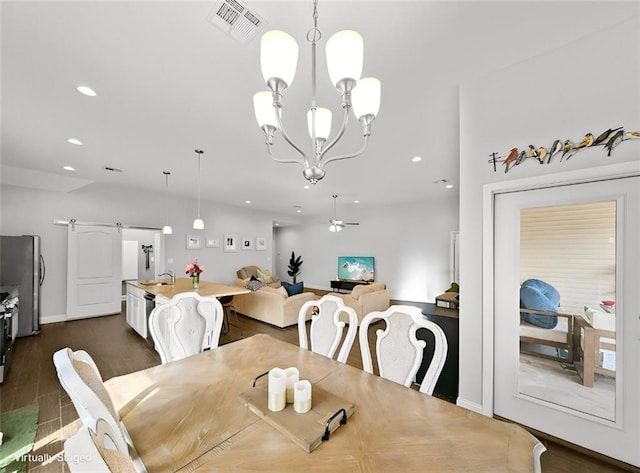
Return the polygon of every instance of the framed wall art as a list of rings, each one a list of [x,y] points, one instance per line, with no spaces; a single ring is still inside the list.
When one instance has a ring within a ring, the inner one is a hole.
[[[253,240],[250,238],[243,238],[242,241],[242,249],[245,250],[253,250]]]
[[[218,248],[220,245],[219,239],[217,238],[211,238],[207,237],[205,241],[206,243],[206,247],[211,248]]]
[[[186,240],[186,248],[189,249],[200,249],[201,247],[201,236],[199,235],[187,235]]]
[[[266,238],[264,237],[257,237],[256,240],[256,250],[259,251],[266,251]]]
[[[224,243],[223,250],[226,252],[235,252],[236,250],[236,237],[233,235],[225,235],[224,238]]]

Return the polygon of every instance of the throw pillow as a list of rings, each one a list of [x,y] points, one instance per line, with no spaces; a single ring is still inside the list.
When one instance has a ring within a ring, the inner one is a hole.
[[[255,292],[256,291],[266,286],[265,285],[262,281],[252,279],[247,283],[245,287],[251,291]]]
[[[266,284],[273,282],[272,276],[268,270],[265,270],[257,269],[257,279],[265,283]]]
[[[303,283],[302,281],[294,284],[291,284],[287,283],[287,285],[282,284],[285,288],[289,296],[291,296],[302,293],[304,288]]]

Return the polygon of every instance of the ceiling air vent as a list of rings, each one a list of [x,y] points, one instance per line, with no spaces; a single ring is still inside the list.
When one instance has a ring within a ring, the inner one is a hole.
[[[266,25],[266,21],[254,11],[251,11],[244,2],[237,0],[220,0],[215,2],[214,6],[207,19],[210,22],[230,36],[242,43],[248,43],[256,36],[258,32],[262,31]]]

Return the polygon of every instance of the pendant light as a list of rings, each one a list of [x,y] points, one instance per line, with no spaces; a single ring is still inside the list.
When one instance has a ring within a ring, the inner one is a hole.
[[[165,174],[166,201],[165,224],[162,229],[162,234],[172,234],[172,228],[169,224],[169,199],[168,182],[168,178],[171,173],[167,171],[163,171],[164,176]]]
[[[196,149],[195,152],[198,157],[198,170],[197,191],[198,193],[197,200],[198,198],[197,216],[193,223],[193,228],[199,230],[204,230],[204,223],[200,216],[200,183],[201,161],[201,157],[204,152],[205,151]]]

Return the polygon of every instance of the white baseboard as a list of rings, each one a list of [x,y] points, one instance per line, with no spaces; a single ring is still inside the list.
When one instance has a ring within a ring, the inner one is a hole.
[[[67,318],[66,314],[62,314],[58,315],[54,315],[46,316],[41,317],[40,324],[45,324],[63,322],[67,320]]]
[[[459,396],[456,400],[456,404],[459,406],[478,413],[480,414],[484,414],[482,405],[474,402],[469,401],[460,397]]]

